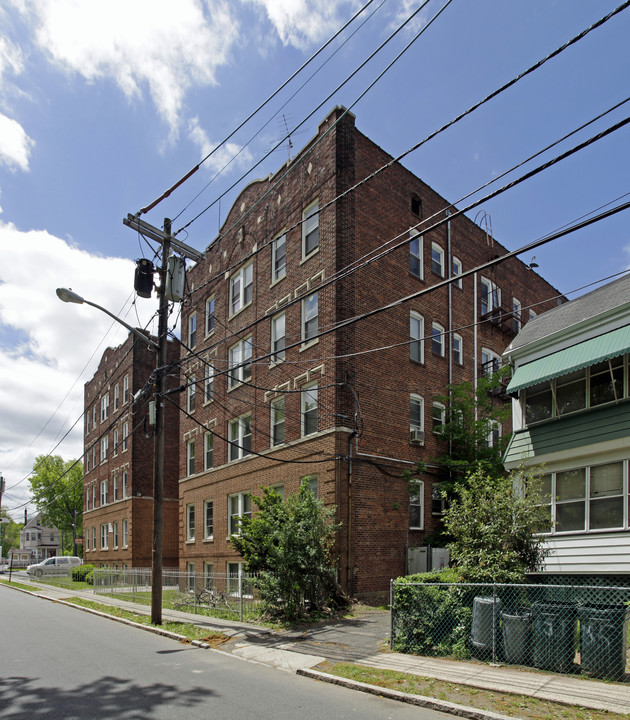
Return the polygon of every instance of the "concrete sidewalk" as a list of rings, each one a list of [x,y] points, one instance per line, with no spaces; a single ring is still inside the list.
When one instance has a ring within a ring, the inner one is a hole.
[[[597,710],[607,710],[618,713],[630,714],[630,686],[531,670],[523,670],[472,661],[465,662],[380,651],[386,644],[389,633],[389,613],[365,607],[354,619],[304,626],[298,629],[275,631],[265,627],[167,609],[163,610],[163,619],[190,623],[208,629],[208,633],[216,632],[226,634],[230,639],[221,649],[244,659],[362,689],[361,684],[337,679],[313,669],[325,660],[350,662],[365,666],[397,671],[487,690],[529,696]],[[131,610],[149,613],[149,608],[88,591],[75,591],[33,583],[33,593],[55,600],[78,596]],[[473,718],[499,716],[470,708],[463,714],[459,705],[457,714]],[[414,695],[416,704],[436,706],[423,700]],[[445,703],[441,708],[446,712],[455,712]],[[380,695],[389,694],[382,688],[377,688]],[[403,695],[394,691],[392,697]]]

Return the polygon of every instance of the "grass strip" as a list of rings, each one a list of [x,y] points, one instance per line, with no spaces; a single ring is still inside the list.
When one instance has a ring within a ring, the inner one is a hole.
[[[628,720],[628,715],[567,705],[525,696],[484,690],[434,679],[385,669],[373,668],[347,663],[332,663],[328,661],[317,666],[317,670],[332,675],[410,694],[414,694],[438,699],[457,704],[529,720]]]

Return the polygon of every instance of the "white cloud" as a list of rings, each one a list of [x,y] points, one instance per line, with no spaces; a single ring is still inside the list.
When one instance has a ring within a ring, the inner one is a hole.
[[[21,232],[12,224],[0,222],[0,249],[3,259],[0,269],[0,348],[0,378],[0,467],[10,487],[30,473],[36,455],[49,452],[57,440],[83,412],[83,383],[92,376],[106,347],[119,345],[127,336],[127,331],[95,308],[63,303],[56,298],[55,288],[69,285],[80,294],[124,318],[131,325],[144,325],[155,310],[156,301],[138,300],[139,320],[127,301],[132,292],[134,266],[131,260],[91,255],[44,231]],[[66,458],[81,456],[82,451],[82,421],[55,452]],[[28,483],[24,482],[11,492],[12,497],[28,498]],[[41,430],[41,435],[26,449]],[[9,509],[17,504],[8,502]]]
[[[26,133],[20,124],[16,121],[0,113],[0,163],[4,164],[14,169],[28,170],[30,153],[33,145],[33,141]]]
[[[170,127],[172,139],[177,136],[187,91],[194,86],[205,86],[216,84],[216,69],[228,62],[230,50],[238,37],[239,26],[226,0],[132,0],[46,0],[18,6],[36,26],[36,39],[40,49],[67,72],[79,74],[89,82],[104,78],[113,78],[128,98],[140,97],[146,85],[159,113]]]
[[[228,142],[223,145],[204,163],[204,167],[214,172],[220,172],[225,167],[232,164],[238,168],[245,168],[252,164],[252,155],[248,149],[234,143]],[[200,126],[198,117],[194,117],[189,121],[188,128],[188,136],[200,149],[202,157],[206,157],[218,144],[211,142],[204,129]]]
[[[339,28],[345,18],[339,14],[340,7],[347,6],[352,6],[356,3],[341,2],[334,0],[248,0],[253,4],[264,9],[270,22],[272,23],[284,45],[292,45],[298,48],[303,49],[308,46],[325,40]]]

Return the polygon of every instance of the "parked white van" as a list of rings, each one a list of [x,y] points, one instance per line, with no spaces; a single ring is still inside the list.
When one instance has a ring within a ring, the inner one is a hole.
[[[26,570],[28,574],[34,577],[40,577],[48,575],[56,575],[67,574],[76,566],[82,565],[83,561],[81,558],[74,556],[54,556],[36,564],[29,565]]]

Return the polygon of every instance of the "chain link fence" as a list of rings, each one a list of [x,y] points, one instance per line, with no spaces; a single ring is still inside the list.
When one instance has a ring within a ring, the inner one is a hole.
[[[198,614],[203,614],[244,621],[258,617],[261,609],[257,592],[254,586],[255,577],[244,573],[203,575],[198,573],[167,569],[163,569],[162,578],[162,607]],[[151,568],[129,568],[125,569],[97,568],[94,571],[94,594],[104,594],[138,604],[151,605],[152,573]]]
[[[423,655],[476,659],[538,668],[559,673],[578,674],[618,681],[629,681],[628,635],[630,628],[630,588],[594,586],[415,583],[402,578],[391,582],[391,648],[396,651]]]

